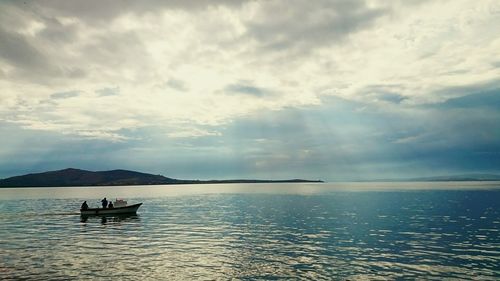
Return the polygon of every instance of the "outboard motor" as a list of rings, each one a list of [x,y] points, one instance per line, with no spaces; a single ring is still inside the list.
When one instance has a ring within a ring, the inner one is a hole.
[[[127,201],[126,201],[122,199],[116,199],[114,203],[114,207],[116,208],[119,207],[123,207],[127,206]]]

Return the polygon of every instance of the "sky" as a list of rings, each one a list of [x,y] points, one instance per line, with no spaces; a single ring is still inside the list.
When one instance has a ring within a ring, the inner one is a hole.
[[[128,169],[184,179],[218,179],[251,178],[271,179],[302,178],[330,181],[400,178],[477,173],[500,173],[500,0],[415,1],[411,0],[367,1],[351,0],[311,1],[307,0],[257,1],[215,0],[131,1],[27,1],[0,1],[0,178],[34,172],[63,169],[69,167],[91,170]]]

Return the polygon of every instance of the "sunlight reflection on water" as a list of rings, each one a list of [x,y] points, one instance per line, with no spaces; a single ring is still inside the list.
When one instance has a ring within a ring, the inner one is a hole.
[[[80,279],[203,280],[226,279],[307,279],[320,280],[343,279],[352,280],[390,278],[419,278],[440,280],[446,278],[497,280],[500,276],[500,218],[499,214],[500,190],[414,190],[409,192],[395,191],[363,191],[357,192],[317,189],[306,190],[307,186],[300,187],[300,192],[283,192],[282,187],[267,186],[265,194],[257,192],[240,192],[246,188],[238,185],[237,192],[231,193],[224,186],[224,192],[205,194],[181,191],[151,197],[151,189],[144,188],[139,196],[127,198],[129,203],[144,202],[137,215],[121,217],[94,217],[82,218],[74,211],[84,199],[101,197],[103,191],[99,189],[89,196],[89,188],[60,188],[62,196],[51,199],[36,198],[13,200],[0,200],[0,279],[46,279],[57,280]],[[122,187],[117,193],[138,192],[132,187]],[[113,189],[105,188],[109,198]],[[88,198],[80,198],[83,190]]]

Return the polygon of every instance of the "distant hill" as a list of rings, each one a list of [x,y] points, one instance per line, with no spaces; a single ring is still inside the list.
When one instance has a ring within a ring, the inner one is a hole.
[[[69,168],[63,170],[29,174],[20,176],[11,177],[6,179],[0,180],[0,186],[4,187],[53,186],[85,186],[108,185],[140,185],[155,184],[176,183],[177,180],[169,178],[160,175],[156,175],[124,170],[116,170],[95,172],[77,169]]]
[[[0,180],[0,187],[49,187],[72,186],[106,186],[129,185],[148,185],[171,184],[204,184],[227,183],[270,183],[315,182],[322,182],[320,181],[312,181],[296,179],[292,180],[218,180],[203,181],[197,180],[182,180],[165,177],[161,175],[156,175],[132,171],[124,170],[98,171],[96,172],[70,168],[63,170],[44,172],[11,177],[6,179]]]

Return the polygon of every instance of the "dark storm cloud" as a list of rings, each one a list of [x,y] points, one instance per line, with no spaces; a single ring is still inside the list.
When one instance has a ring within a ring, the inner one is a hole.
[[[46,10],[48,13],[63,16],[75,17],[86,22],[88,24],[107,24],[114,18],[126,13],[142,14],[147,13],[156,13],[166,9],[177,9],[190,11],[194,11],[213,6],[223,5],[234,6],[240,5],[242,1],[222,0],[173,0],[169,1],[153,0],[140,1],[128,0],[104,1],[97,0],[79,1],[55,0],[45,0],[41,1],[24,1],[25,5],[37,10]],[[23,1],[16,1],[18,6],[23,6]]]
[[[6,61],[11,65],[26,71],[42,71],[47,70],[49,64],[46,56],[21,34],[14,32],[7,31],[2,27],[0,25],[0,58]]]
[[[116,68],[129,62],[133,64],[140,63],[137,67],[144,67],[154,65],[139,35],[133,32],[109,33],[93,36],[92,40],[81,41],[81,36],[90,27],[107,27],[116,18],[125,14],[141,15],[158,14],[166,10],[181,10],[192,13],[205,10],[210,7],[222,6],[237,10],[243,5],[257,5],[256,15],[244,22],[246,31],[243,37],[232,41],[240,42],[249,38],[258,42],[258,51],[263,51],[288,49],[292,52],[283,55],[292,58],[293,54],[337,42],[352,33],[369,26],[387,10],[369,8],[364,1],[337,0],[333,1],[268,1],[262,2],[222,0],[216,1],[134,1],[130,0],[116,1],[60,1],[9,1],[3,3],[0,13],[0,57],[16,69],[8,75],[12,78],[49,83],[51,79],[43,80],[48,77],[56,78],[81,78],[87,75],[93,64],[104,64],[108,67]],[[24,32],[36,21],[41,27],[36,33],[29,35]],[[87,67],[83,68],[75,64],[83,59]],[[253,90],[249,88],[240,92],[249,93]],[[71,52],[64,51],[66,46],[70,48]]]
[[[54,17],[44,16],[40,19],[42,19],[45,26],[45,28],[36,36],[42,39],[55,44],[69,43],[77,39],[77,35],[81,27],[77,24],[79,23],[62,24],[61,21]]]
[[[95,62],[105,62],[111,66],[120,64],[124,58],[136,59],[144,61],[148,59],[144,48],[136,33],[114,33],[95,38],[92,42],[80,43],[70,56],[64,50],[65,45],[77,40],[79,35],[89,26],[101,25],[107,26],[118,16],[129,13],[134,14],[159,13],[167,9],[178,9],[190,11],[197,11],[211,6],[226,5],[232,6],[239,5],[239,1],[101,1],[6,1],[1,4],[0,15],[0,58],[16,69],[9,73],[9,78],[13,78],[41,82],[47,77],[62,78],[80,78],[86,76],[86,71],[77,65],[72,65],[75,60],[84,57]],[[42,27],[39,31],[30,35],[25,32],[35,21]],[[61,22],[62,18],[71,19],[71,22]]]
[[[290,48],[298,48],[303,50],[325,45],[338,43],[351,33],[370,26],[377,19],[388,11],[384,9],[379,9],[369,8],[365,1],[336,0],[337,1],[277,1],[263,2],[267,4],[257,13],[256,17],[251,19],[247,24],[248,30],[247,35],[257,40],[263,48],[268,49],[280,50]]]
[[[51,16],[42,15],[43,11],[40,12],[26,8],[22,5],[22,1],[11,2],[2,3],[2,9],[0,9],[0,60],[10,65],[13,68],[5,76],[10,79],[19,79],[42,84],[50,83],[50,79],[59,77],[66,78],[81,78],[86,76],[86,71],[77,65],[73,65],[69,62],[61,61],[59,55],[64,56],[63,44],[72,40],[75,36],[78,30],[71,25],[67,26],[63,26],[58,20]],[[27,33],[34,21],[43,25],[42,30],[36,34],[36,36]]]

